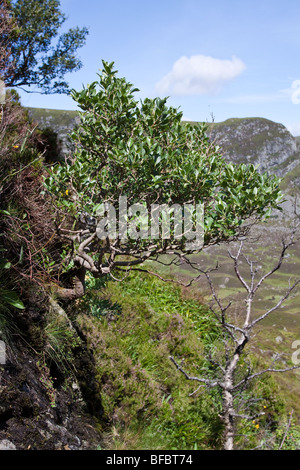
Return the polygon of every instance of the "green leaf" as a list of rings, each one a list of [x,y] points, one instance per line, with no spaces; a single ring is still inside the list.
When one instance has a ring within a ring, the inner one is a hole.
[[[99,76],[99,81],[73,96],[82,110],[80,123],[71,136],[75,145],[74,158],[62,165],[58,165],[50,171],[45,181],[57,207],[75,220],[78,213],[84,211],[95,215],[100,209],[102,201],[108,201],[117,209],[120,196],[126,196],[133,202],[146,201],[149,206],[153,203],[184,204],[189,201],[201,202],[205,205],[206,229],[211,237],[220,240],[233,233],[232,227],[238,227],[255,213],[263,217],[266,207],[275,207],[278,203],[278,185],[273,177],[261,176],[252,166],[244,165],[228,164],[216,148],[210,143],[206,133],[207,126],[182,124],[182,113],[166,105],[167,99],[145,99],[140,103],[133,99],[133,86],[123,78],[117,78],[112,63],[103,62],[104,71]],[[66,188],[72,183],[75,198],[65,194]],[[143,246],[136,246],[137,253]]]
[[[9,269],[11,267],[11,263],[4,258],[1,258],[0,261],[0,269]]]
[[[3,301],[14,307],[18,309],[25,309],[25,307],[23,303],[19,298],[16,293],[12,291],[7,290],[1,292],[0,295]]]

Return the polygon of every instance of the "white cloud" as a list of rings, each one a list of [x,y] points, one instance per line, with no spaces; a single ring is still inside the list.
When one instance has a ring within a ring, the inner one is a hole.
[[[246,67],[244,63],[238,58],[234,57],[230,60],[224,60],[202,55],[196,55],[189,58],[184,56],[177,60],[174,64],[171,71],[160,80],[156,85],[156,90],[160,93],[165,94],[169,93],[175,95],[189,95],[214,94],[218,92],[226,82],[232,80],[244,71]]]
[[[300,102],[300,80],[294,80],[292,84],[292,100],[293,104],[299,104]]]

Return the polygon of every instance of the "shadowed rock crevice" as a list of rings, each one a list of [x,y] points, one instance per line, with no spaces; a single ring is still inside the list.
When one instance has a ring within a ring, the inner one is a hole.
[[[24,313],[19,323],[22,327],[22,335],[17,334],[10,339],[7,349],[6,363],[0,366],[0,448],[23,450],[29,449],[36,450],[76,450],[97,449],[101,436],[101,421],[103,410],[101,399],[101,392],[95,378],[95,369],[93,353],[87,349],[84,338],[82,334],[73,349],[69,351],[72,364],[72,370],[67,368],[52,360],[46,355],[45,320],[41,311],[39,319],[32,324],[32,315]],[[73,328],[70,320],[70,327],[73,336],[81,332],[77,328]]]

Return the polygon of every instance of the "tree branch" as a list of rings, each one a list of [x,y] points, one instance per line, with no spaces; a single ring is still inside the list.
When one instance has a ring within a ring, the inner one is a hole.
[[[187,380],[196,381],[200,382],[204,384],[208,387],[211,388],[216,386],[220,384],[219,383],[218,381],[213,381],[206,379],[197,377],[189,376],[176,361],[172,356],[169,356],[169,358],[174,364],[179,371],[184,375]]]

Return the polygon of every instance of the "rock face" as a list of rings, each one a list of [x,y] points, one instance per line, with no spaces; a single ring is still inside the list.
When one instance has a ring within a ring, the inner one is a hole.
[[[43,385],[40,372],[36,365],[39,358],[30,355],[29,351],[24,351],[24,346],[18,345],[12,353],[6,366],[0,368],[0,379],[2,384],[0,388],[0,450],[95,450],[99,444],[101,436],[97,428],[95,419],[87,408],[79,388],[72,393],[67,389],[63,389],[59,383],[55,390],[56,400],[55,407],[50,406],[48,394],[49,390]]]
[[[56,133],[60,144],[61,144],[61,149],[60,149],[62,156],[66,154],[71,147],[70,140],[68,136],[75,126],[79,124],[80,120],[79,115],[77,111],[69,111],[48,109],[38,108],[27,108],[28,113],[29,117],[32,121],[37,123],[40,129],[50,129]]]
[[[47,356],[47,340],[45,334],[46,318],[53,306],[48,301],[42,306],[34,297],[26,302],[27,307],[23,312],[12,313],[11,321],[17,334],[10,338],[5,363],[0,366],[0,450],[96,450],[101,440],[100,425],[103,413],[100,385],[96,380],[95,360],[91,351],[87,348],[84,336],[79,329],[75,329],[78,339],[73,348],[70,344],[67,350],[66,367]],[[72,358],[73,365],[67,363]]]
[[[9,440],[5,440],[5,439],[0,441],[0,450],[16,450],[16,446],[11,442]]]
[[[223,122],[211,124],[209,130],[210,139],[220,146],[221,151],[226,159],[234,163],[252,163],[259,166],[259,171],[263,172],[266,171],[281,177],[293,169],[300,164],[300,146],[298,140],[281,124],[262,118],[245,118],[241,119],[229,119]]]

